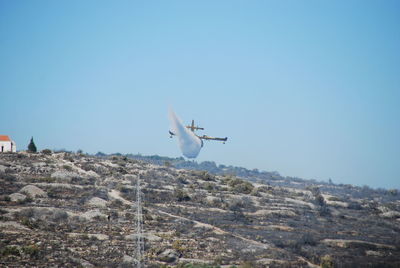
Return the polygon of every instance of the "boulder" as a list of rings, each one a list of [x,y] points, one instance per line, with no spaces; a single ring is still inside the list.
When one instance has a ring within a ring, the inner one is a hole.
[[[171,263],[176,261],[179,257],[179,253],[172,249],[166,249],[166,250],[159,254],[159,260],[164,262]]]
[[[47,196],[46,192],[34,185],[28,185],[24,187],[23,187],[19,192],[27,194],[31,196],[32,197],[47,197]]]
[[[68,171],[58,170],[60,171],[57,171],[52,174],[51,173],[51,177],[57,179],[58,182],[66,183],[70,183],[72,179],[72,178],[76,177],[80,177],[81,176],[77,173]]]
[[[91,220],[96,217],[107,218],[107,215],[106,215],[102,213],[98,210],[97,209],[95,210],[91,210],[86,212],[81,215],[81,217],[82,217],[88,220]]]
[[[19,193],[14,193],[9,195],[11,201],[16,202],[25,200],[27,197],[26,195]]]
[[[87,201],[87,203],[90,207],[91,206],[102,208],[106,207],[107,203],[107,201],[101,198],[97,197],[94,197]]]
[[[135,260],[132,256],[126,255],[124,255],[123,258],[123,263],[133,263]]]
[[[389,211],[385,212],[381,214],[380,215],[385,218],[393,219],[396,218],[400,218],[400,212],[396,211]]]
[[[207,196],[205,200],[206,200],[207,204],[213,206],[211,205],[216,205],[221,203],[221,199],[217,197],[213,196]]]

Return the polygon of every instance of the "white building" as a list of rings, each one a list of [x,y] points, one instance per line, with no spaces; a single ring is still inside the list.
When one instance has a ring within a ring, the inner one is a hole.
[[[5,135],[0,135],[0,153],[3,152],[16,152],[16,146],[15,142],[10,139],[9,136]]]

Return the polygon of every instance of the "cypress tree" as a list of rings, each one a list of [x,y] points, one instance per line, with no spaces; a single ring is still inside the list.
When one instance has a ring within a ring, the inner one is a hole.
[[[28,146],[28,152],[36,153],[37,151],[36,145],[34,144],[33,137],[32,137]]]

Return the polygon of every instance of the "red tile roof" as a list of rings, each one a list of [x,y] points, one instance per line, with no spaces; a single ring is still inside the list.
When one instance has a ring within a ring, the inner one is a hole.
[[[0,141],[10,141],[10,138],[6,135],[0,135]]]

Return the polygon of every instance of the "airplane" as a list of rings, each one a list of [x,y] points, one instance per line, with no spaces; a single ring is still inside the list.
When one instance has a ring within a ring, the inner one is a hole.
[[[228,138],[227,137],[223,138],[213,137],[205,135],[200,136],[195,134],[201,141],[201,147],[203,147],[203,140],[209,140],[222,141],[224,145]],[[186,126],[186,128],[190,129],[193,132],[195,132],[195,130],[203,130],[205,129],[198,126],[195,126],[194,120],[193,119],[191,125]],[[169,131],[170,137],[171,138],[176,135],[176,134],[171,131]]]

